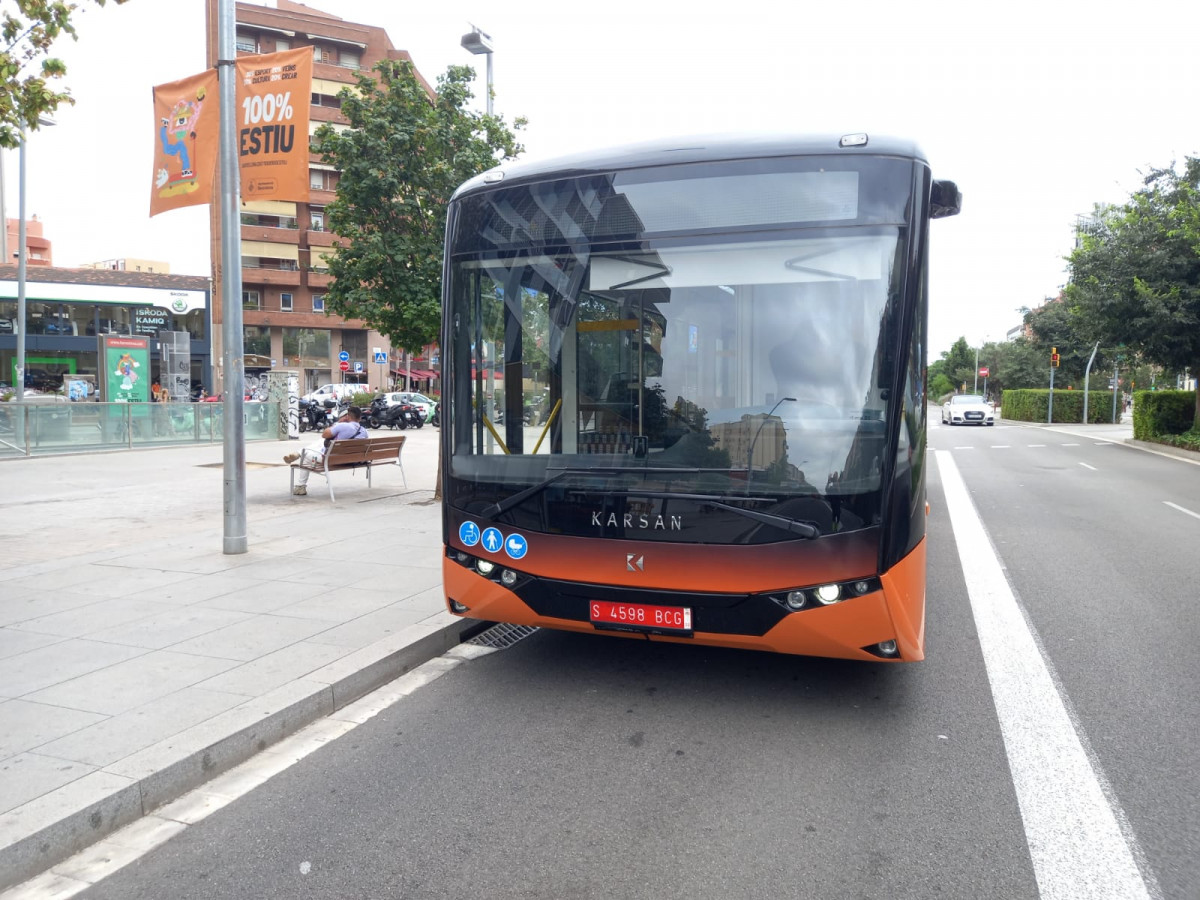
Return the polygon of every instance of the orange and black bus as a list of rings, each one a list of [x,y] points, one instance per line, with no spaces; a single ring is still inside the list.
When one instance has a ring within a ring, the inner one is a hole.
[[[735,137],[641,144],[538,163],[518,162],[489,171],[462,185],[451,201],[447,224],[442,342],[444,582],[449,611],[481,620],[681,642],[863,660],[915,661],[924,654],[927,269],[929,220],[958,213],[961,197],[953,182],[934,180],[924,155],[911,142],[857,134],[827,137]]]

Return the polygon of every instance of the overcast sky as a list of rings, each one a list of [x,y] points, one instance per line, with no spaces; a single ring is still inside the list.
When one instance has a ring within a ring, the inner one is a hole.
[[[660,136],[746,130],[886,133],[913,137],[925,149],[936,177],[956,179],[965,199],[961,216],[934,222],[931,258],[931,360],[962,335],[971,343],[1000,339],[1021,320],[1017,308],[1038,305],[1063,285],[1075,218],[1099,202],[1122,202],[1147,169],[1200,153],[1200,119],[1196,107],[1200,59],[1192,48],[1200,19],[1196,0],[1146,0],[1099,4],[1091,0],[1017,0],[980,12],[982,4],[928,0],[818,4],[742,0],[714,16],[695,4],[619,0],[579,5],[547,0],[443,0],[421,4],[389,0],[314,0],[309,5],[350,21],[382,26],[431,82],[451,64],[476,64],[481,109],[485,65],[458,44],[472,22],[493,36],[496,112],[531,120],[522,137],[529,158]],[[207,214],[202,206],[147,217],[154,134],[151,87],[198,72],[204,65],[204,0],[134,0],[100,9],[85,0],[77,17],[79,41],[55,47],[68,64],[67,83],[78,105],[60,109],[56,126],[29,136],[26,214],[42,219],[58,266],[126,256],[167,260],[173,273],[209,275]],[[17,216],[17,157],[11,150],[4,157],[8,216]]]

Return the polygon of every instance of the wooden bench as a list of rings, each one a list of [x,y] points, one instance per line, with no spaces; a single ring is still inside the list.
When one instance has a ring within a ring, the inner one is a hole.
[[[374,466],[393,464],[399,466],[406,489],[407,483],[401,460],[401,454],[405,439],[405,435],[388,435],[378,437],[338,440],[329,446],[320,460],[307,460],[304,453],[298,461],[290,463],[291,477],[291,490],[295,489],[295,473],[298,468],[325,476],[328,485],[331,501],[336,503],[330,473],[343,470],[366,469],[369,489],[371,485],[371,471]]]

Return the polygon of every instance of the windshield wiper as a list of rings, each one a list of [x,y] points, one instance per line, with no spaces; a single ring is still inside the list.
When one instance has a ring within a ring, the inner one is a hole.
[[[540,493],[554,483],[571,474],[613,474],[626,473],[683,474],[694,475],[706,470],[695,468],[643,467],[555,467],[547,466],[546,472],[554,471],[558,473],[497,503],[492,503],[475,514],[483,518],[493,519],[528,499]]]
[[[759,512],[731,505],[725,502],[725,498],[718,495],[688,494],[661,492],[630,491],[623,494],[632,496],[659,499],[673,499],[688,500],[731,512],[756,521],[811,539],[821,536],[821,530],[811,522]]]

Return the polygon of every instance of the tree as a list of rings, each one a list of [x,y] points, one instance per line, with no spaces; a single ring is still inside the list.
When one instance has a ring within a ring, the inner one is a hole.
[[[379,80],[359,74],[357,89],[341,91],[342,110],[351,126],[341,132],[326,123],[315,132],[311,149],[340,172],[336,199],[326,207],[327,224],[339,238],[328,264],[332,280],[326,295],[326,309],[345,317],[361,319],[402,348],[413,352],[436,340],[440,326],[443,246],[448,201],[454,190],[467,179],[523,151],[501,117],[473,113],[463,108],[472,96],[468,85],[475,75],[469,66],[451,66],[438,80],[437,94],[431,96],[410,61],[385,60],[375,67]],[[525,122],[518,118],[513,127],[519,129]]]
[[[972,386],[974,382],[975,362],[975,351],[968,345],[965,336],[959,338],[952,346],[949,351],[943,351],[939,360],[929,366],[929,378],[935,378],[939,375],[945,375],[953,385],[953,390],[958,391],[964,382]]]
[[[1200,158],[1187,157],[1181,174],[1174,166],[1152,170],[1124,205],[1112,207],[1097,206],[1090,222],[1081,230],[1079,244],[1068,259],[1071,280],[1064,293],[1086,333],[1113,349],[1123,344],[1144,363],[1161,365],[1169,372],[1200,371]],[[1196,425],[1200,427],[1200,392],[1197,392]]]
[[[53,113],[62,103],[75,104],[68,91],[54,91],[48,82],[65,77],[67,69],[62,60],[49,56],[52,44],[64,33],[78,39],[70,17],[77,9],[77,4],[51,0],[16,0],[16,15],[6,9],[0,15],[0,34],[3,44],[0,57],[0,147],[17,148],[24,132],[37,129],[41,116]],[[107,0],[92,0],[102,8]],[[119,5],[127,0],[113,0]]]

